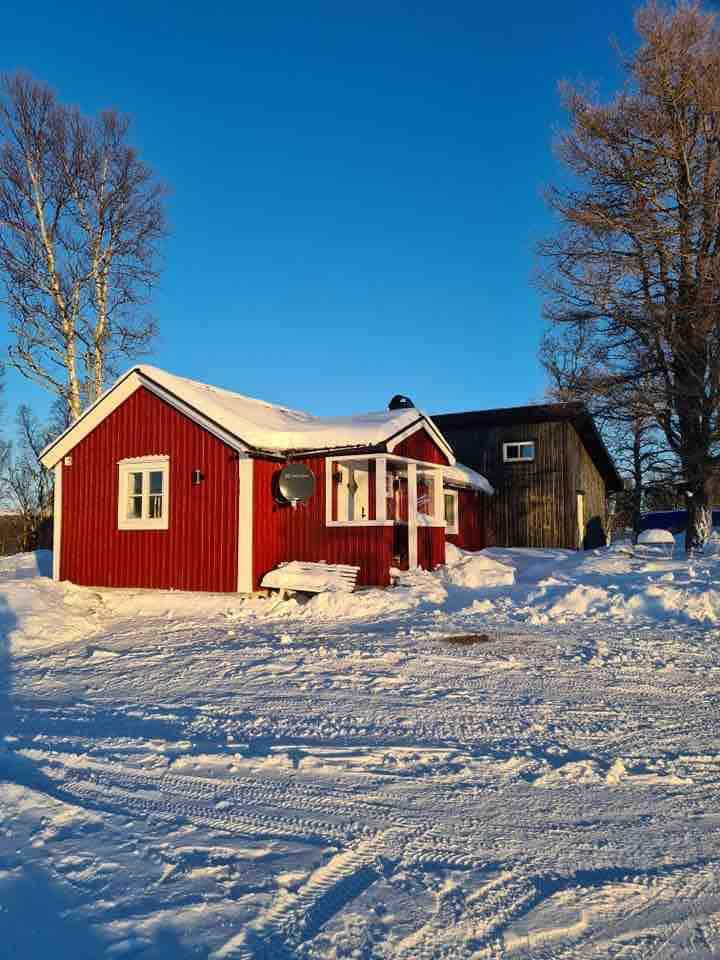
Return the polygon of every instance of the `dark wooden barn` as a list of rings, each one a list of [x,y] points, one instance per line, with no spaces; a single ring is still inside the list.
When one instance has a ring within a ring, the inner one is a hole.
[[[557,547],[575,549],[598,547],[606,542],[608,495],[622,489],[622,481],[592,418],[583,403],[560,403],[444,414],[432,418],[452,446],[458,459],[487,477],[497,493],[483,505],[498,545],[516,547]]]

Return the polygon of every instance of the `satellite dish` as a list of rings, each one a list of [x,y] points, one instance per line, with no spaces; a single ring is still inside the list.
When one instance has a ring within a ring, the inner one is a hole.
[[[287,464],[280,472],[277,481],[277,488],[281,498],[294,506],[309,499],[315,491],[315,476],[309,468],[301,463]]]

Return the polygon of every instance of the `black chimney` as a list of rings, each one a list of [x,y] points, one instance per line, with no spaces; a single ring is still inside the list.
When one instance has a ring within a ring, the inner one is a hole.
[[[388,410],[412,409],[415,406],[411,399],[404,395],[396,394],[391,400],[388,406]]]

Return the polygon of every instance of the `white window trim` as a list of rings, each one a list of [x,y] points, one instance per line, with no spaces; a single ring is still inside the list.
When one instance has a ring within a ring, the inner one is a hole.
[[[386,507],[386,482],[388,462],[402,463],[415,472],[416,482],[418,473],[432,475],[434,482],[434,494],[433,515],[418,514],[416,501],[416,526],[444,527],[444,480],[442,466],[396,456],[350,455],[326,456],[325,468],[326,516],[325,527],[363,527],[392,526],[403,521],[387,520]],[[342,463],[347,461],[373,461],[376,465],[375,483],[376,487],[376,518],[373,520],[365,518],[349,520],[332,520],[333,463]]]
[[[507,463],[526,462],[531,462],[535,460],[536,446],[534,440],[527,440],[523,441],[512,441],[503,443],[503,461]],[[524,456],[513,457],[509,457],[507,451],[510,446],[515,446],[519,447],[524,446],[532,446],[532,456],[528,457]]]
[[[454,514],[455,520],[454,524],[445,524],[447,534],[452,535],[459,535],[459,498],[458,491],[446,488],[444,491],[443,504],[443,513],[444,511],[444,498],[448,496],[453,497],[455,505]]]
[[[155,455],[157,456],[124,459],[118,462],[118,500],[117,504],[118,518],[118,530],[167,530],[169,523],[170,493],[170,459],[168,455]],[[139,472],[148,473],[152,471],[159,471],[163,473],[163,494],[162,515],[159,519],[146,516],[149,494],[149,488],[147,483],[143,482],[143,517],[136,519],[129,519],[126,514],[127,502],[127,477],[130,473]]]

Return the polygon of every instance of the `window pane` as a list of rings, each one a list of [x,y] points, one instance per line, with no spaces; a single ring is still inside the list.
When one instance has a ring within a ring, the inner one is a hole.
[[[143,486],[143,476],[142,471],[128,474],[128,491],[131,496],[142,494]]]
[[[162,494],[151,494],[149,498],[149,518],[162,518]]]
[[[418,513],[430,516],[434,514],[434,478],[429,475],[419,475],[417,483],[417,505]]]
[[[508,445],[506,449],[506,458],[509,460],[513,459],[517,459],[519,454],[519,449],[517,445]]]
[[[151,471],[149,475],[149,490],[150,494],[162,494],[163,490],[163,473],[160,471]]]
[[[530,443],[528,444],[523,444],[521,447],[521,456],[525,459],[534,459],[534,444]]]
[[[454,526],[455,524],[455,497],[451,494],[445,494],[445,519],[447,525]]]
[[[142,496],[131,496],[128,501],[127,519],[142,519]]]

